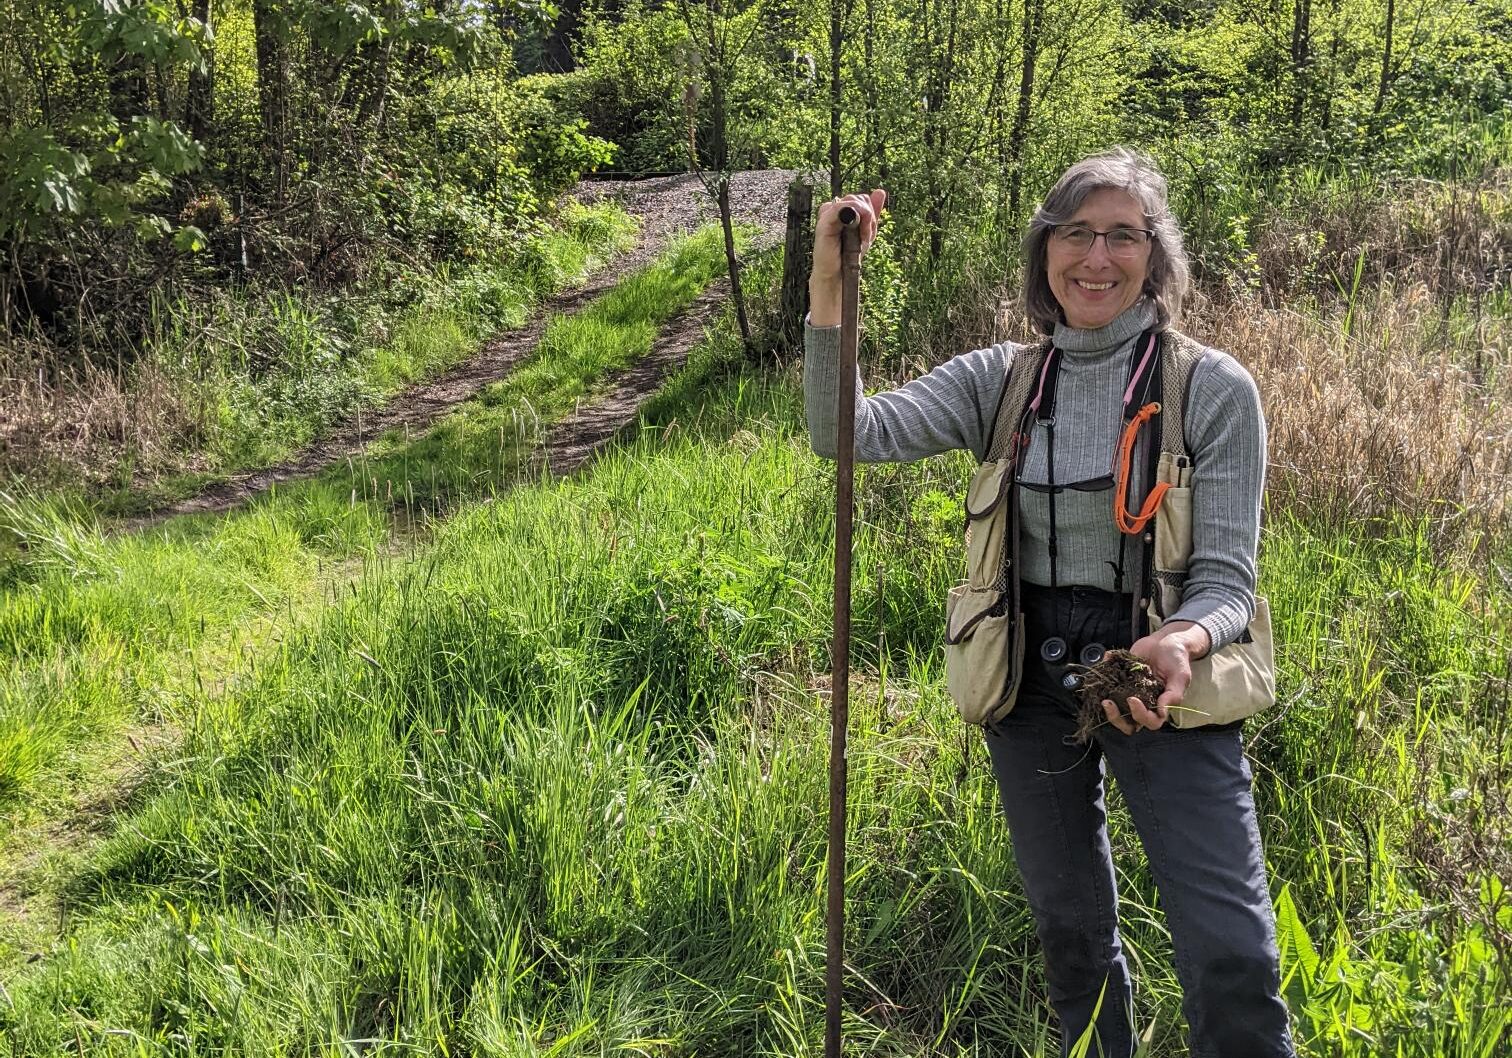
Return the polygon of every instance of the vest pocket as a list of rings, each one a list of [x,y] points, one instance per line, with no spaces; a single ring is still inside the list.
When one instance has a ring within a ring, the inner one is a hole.
[[[1189,568],[1192,552],[1192,496],[1190,487],[1171,487],[1165,492],[1155,523],[1154,562],[1156,570],[1172,572],[1184,572]]]
[[[1159,610],[1163,614],[1175,613],[1180,606],[1192,552],[1192,497],[1190,487],[1171,487],[1165,492],[1154,526],[1153,562],[1155,577],[1151,590],[1158,593]]]
[[[1155,591],[1159,592],[1159,611],[1164,614],[1174,613],[1179,608],[1193,547],[1193,523],[1191,479],[1191,467],[1180,465],[1170,452],[1161,452],[1155,480],[1169,486],[1163,497],[1154,525],[1153,563],[1155,572]]]
[[[945,645],[947,688],[963,719],[971,724],[983,724],[999,718],[1011,709],[1016,697],[1022,650],[1023,622],[1012,615],[996,612],[1006,594],[995,589],[979,590],[968,584],[961,584],[950,590],[946,603]]]
[[[1009,459],[985,462],[978,467],[969,485],[965,502],[966,524],[965,542],[967,557],[967,583],[972,589],[983,590],[1001,587],[1003,549],[1005,545],[1008,518],[1006,498],[1012,485],[1012,464]]]
[[[1227,723],[1249,717],[1275,703],[1275,668],[1272,624],[1267,598],[1256,595],[1254,615],[1241,638],[1192,663],[1192,677],[1181,704],[1170,711],[1171,723],[1178,728]],[[1159,621],[1152,615],[1152,628],[1158,627]]]

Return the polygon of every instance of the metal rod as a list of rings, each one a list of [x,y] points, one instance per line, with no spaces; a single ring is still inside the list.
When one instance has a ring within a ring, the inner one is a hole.
[[[860,219],[857,209],[846,206],[840,211],[841,235],[842,298],[840,366],[838,392],[837,495],[829,773],[829,822],[827,851],[826,974],[825,1058],[840,1058],[844,947],[844,889],[846,872],[847,752],[850,608],[852,541],[854,424],[859,305]]]

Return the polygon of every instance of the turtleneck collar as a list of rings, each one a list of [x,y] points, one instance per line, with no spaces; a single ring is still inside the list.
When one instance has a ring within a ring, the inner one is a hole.
[[[1101,328],[1092,329],[1074,328],[1063,322],[1057,323],[1053,337],[1054,345],[1065,353],[1084,358],[1109,354],[1154,325],[1157,315],[1154,303],[1149,297],[1143,297]]]

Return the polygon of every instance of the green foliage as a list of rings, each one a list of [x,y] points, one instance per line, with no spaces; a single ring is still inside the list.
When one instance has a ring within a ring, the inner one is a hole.
[[[191,172],[200,165],[204,151],[175,124],[147,116],[134,117],[123,130],[113,117],[106,115],[71,129],[77,150],[63,144],[48,130],[21,127],[0,140],[0,237],[14,238],[21,244],[60,238],[83,222],[96,222],[117,229],[136,221],[135,231],[149,239],[173,231],[173,224],[152,209],[171,187],[171,178]]]
[[[1021,223],[1050,182],[1078,156],[1123,141],[1150,151],[1164,162],[1201,277],[1240,290],[1260,282],[1258,251],[1275,208],[1318,182],[1348,186],[1401,177],[1471,175],[1511,159],[1506,82],[1512,8],[1503,0],[1471,9],[1458,5],[1398,13],[1385,94],[1380,93],[1385,6],[1378,0],[1307,6],[1306,60],[1293,62],[1294,5],[1268,8],[1223,3],[1073,4],[1055,0],[1007,7],[963,0],[924,7],[879,0],[852,8],[847,21],[843,61],[842,141],[849,188],[885,185],[892,195],[893,242],[903,300],[884,358],[934,360],[986,339],[992,331],[985,305],[1012,296]],[[552,90],[559,105],[620,146],[619,166],[632,171],[683,166],[692,141],[701,153],[709,142],[709,57],[701,37],[707,10],[726,41],[757,31],[732,72],[729,101],[735,165],[825,166],[828,129],[828,18],[823,5],[740,10],[738,5],[690,6],[700,40],[690,39],[680,9],[634,3],[585,13],[577,55],[581,66]],[[1022,62],[1025,43],[1035,44],[1034,80],[1026,84]],[[1026,42],[1026,12],[1034,13],[1036,38]]]
[[[564,79],[557,98],[587,119],[591,132],[619,145],[619,167],[632,172],[687,169],[689,135],[684,101],[694,75],[692,50],[686,26],[674,7],[646,6],[639,0],[631,0],[618,15],[601,15],[591,10],[584,12],[580,49],[580,69]]]
[[[507,2],[491,6],[487,16],[447,6],[410,8],[320,0],[204,6],[106,0],[24,0],[0,11],[0,29],[26,59],[0,67],[7,110],[0,122],[0,242],[13,266],[0,279],[0,311],[6,327],[51,350],[47,370],[65,361],[130,364],[156,324],[144,309],[157,303],[191,301],[208,289],[259,281],[359,287],[388,258],[412,258],[429,271],[448,262],[495,261],[552,214],[555,200],[584,171],[609,161],[612,145],[584,134],[583,118],[555,114],[537,88],[520,88],[507,64],[494,61],[516,26],[555,15],[551,3]]]
[[[181,66],[199,71],[205,68],[205,49],[213,43],[213,32],[197,18],[185,17],[180,10],[157,0],[126,2],[122,0],[69,0],[64,6],[70,17],[77,20],[79,43],[108,65],[129,58],[156,66]]]

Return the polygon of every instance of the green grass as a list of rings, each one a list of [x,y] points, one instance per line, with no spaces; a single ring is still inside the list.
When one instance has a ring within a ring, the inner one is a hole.
[[[35,799],[50,770],[76,773],[87,764],[71,757],[77,747],[138,717],[188,722],[165,703],[177,701],[201,665],[224,659],[225,643],[252,616],[278,613],[308,599],[320,563],[376,553],[387,543],[396,517],[402,527],[441,507],[506,488],[530,469],[524,458],[547,426],[614,372],[647,352],[661,324],[686,306],[724,266],[717,229],[711,228],[668,248],[664,255],[576,315],[551,320],[540,346],[520,372],[425,435],[405,442],[398,436],[318,478],[273,492],[227,518],[187,518],[141,535],[108,537],[82,504],[34,492],[0,495],[0,616],[0,808],[16,803],[24,792]]]
[[[644,433],[576,480],[534,484],[456,513],[414,558],[380,567],[224,694],[200,696],[182,756],[164,766],[155,795],[63,889],[71,915],[66,941],[14,976],[0,1005],[0,1045],[12,1054],[417,1053],[441,1055],[818,1054],[822,1027],[822,901],[826,716],[815,676],[827,667],[833,469],[808,453],[796,380],[736,370],[684,405],[656,410],[671,427]],[[1507,968],[1492,948],[1500,909],[1466,907],[1430,865],[1498,866],[1469,840],[1510,761],[1498,665],[1512,640],[1505,590],[1472,570],[1449,571],[1413,525],[1312,527],[1276,516],[1264,538],[1264,587],[1280,620],[1283,709],[1251,726],[1263,831],[1281,913],[1288,989],[1305,1055],[1495,1056],[1506,1029]],[[1053,1053],[1032,930],[979,738],[952,715],[938,661],[939,601],[961,564],[957,500],[970,466],[958,457],[866,471],[861,478],[853,629],[859,672],[852,703],[848,1036],[858,1050],[884,1055]],[[1177,989],[1148,871],[1116,794],[1111,820],[1143,1024],[1154,1023],[1153,1055],[1179,1054]]]
[[[433,1054],[438,1055],[819,1054],[822,1036],[824,809],[833,468],[808,452],[796,375],[743,368],[726,319],[646,411],[642,430],[571,481],[532,481],[523,455],[547,425],[644,349],[645,336],[717,271],[718,248],[706,234],[576,318],[552,321],[540,357],[423,439],[389,438],[370,456],[220,520],[186,520],[150,536],[106,541],[69,508],[36,496],[8,506],[12,538],[27,541],[0,601],[0,649],[41,730],[58,700],[81,714],[21,787],[46,799],[79,740],[165,707],[186,733],[99,849],[34,871],[67,918],[57,931],[0,920],[0,1054]],[[1509,932],[1507,660],[1512,630],[1503,548],[1482,549],[1479,566],[1436,552],[1434,534],[1410,522],[1320,525],[1272,510],[1263,542],[1262,582],[1277,618],[1282,706],[1249,724],[1257,797],[1280,925],[1286,991],[1304,1056],[1499,1057],[1508,1038]],[[980,738],[954,717],[939,664],[940,600],[960,570],[959,501],[971,464],[960,454],[915,465],[869,467],[860,475],[854,589],[847,1035],[856,1049],[881,1055],[1055,1054],[1036,945]],[[1181,1055],[1179,991],[1150,873],[1115,787],[1109,804],[1126,934],[1150,1056]],[[453,515],[313,606],[313,566],[377,550],[391,524],[442,511]],[[287,613],[243,661],[234,637],[250,614],[268,620]]]

